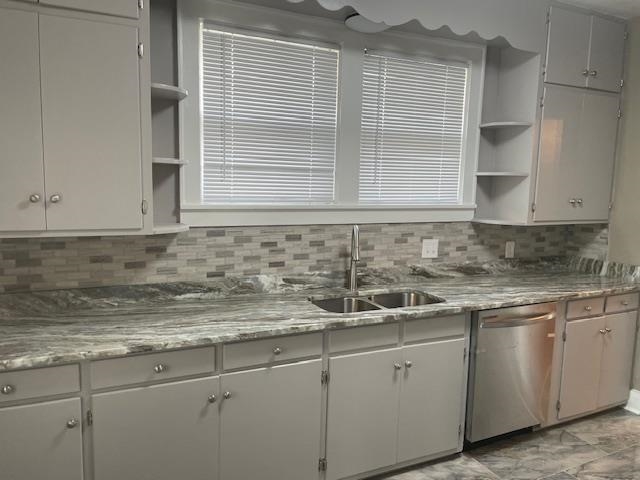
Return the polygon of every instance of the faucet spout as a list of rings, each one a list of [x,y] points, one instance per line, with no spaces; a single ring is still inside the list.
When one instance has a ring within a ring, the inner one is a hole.
[[[351,257],[349,273],[349,279],[348,286],[350,291],[355,292],[357,289],[357,264],[360,260],[359,230],[359,225],[354,225],[352,229],[351,253]]]

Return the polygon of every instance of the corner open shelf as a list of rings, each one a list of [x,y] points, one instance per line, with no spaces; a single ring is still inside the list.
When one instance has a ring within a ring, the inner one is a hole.
[[[168,224],[158,224],[154,225],[153,229],[153,233],[158,235],[163,234],[173,234],[188,231],[190,226],[184,224],[178,223],[170,223]]]
[[[532,122],[510,121],[498,121],[496,122],[490,122],[482,123],[480,126],[481,129],[489,129],[516,128],[527,128],[532,126]]]
[[[155,164],[179,165],[184,165],[188,163],[184,160],[178,158],[166,157],[153,157],[152,161]]]
[[[506,177],[525,178],[529,177],[529,173],[525,172],[500,171],[499,171],[484,171],[478,172],[476,174],[477,177]]]
[[[188,90],[175,86],[161,83],[151,83],[151,92],[152,98],[161,99],[180,101],[188,96]]]

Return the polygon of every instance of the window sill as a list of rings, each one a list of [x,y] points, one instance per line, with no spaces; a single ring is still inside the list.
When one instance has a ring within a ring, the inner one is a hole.
[[[184,205],[181,210],[181,222],[194,227],[230,226],[284,225],[367,223],[415,223],[472,221],[476,207],[473,203],[462,205],[399,205],[395,206],[381,205],[226,205],[222,206],[200,205]]]

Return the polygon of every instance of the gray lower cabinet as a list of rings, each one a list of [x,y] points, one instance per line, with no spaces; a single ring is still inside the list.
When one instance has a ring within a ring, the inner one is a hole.
[[[216,480],[218,468],[218,430],[219,420],[218,395],[219,377],[203,378],[92,395],[93,427],[94,480]]]
[[[637,311],[623,313],[567,322],[558,417],[562,419],[590,412],[600,408],[624,402],[628,397],[630,389],[634,347],[636,332]]]
[[[327,422],[327,480],[334,480],[392,465],[396,462],[399,386],[403,370],[396,370],[395,365],[401,366],[401,348],[395,348],[386,350],[347,355],[329,359],[330,380],[329,385]]]
[[[458,448],[461,432],[462,399],[464,395],[465,368],[464,359],[464,339],[460,338],[419,345],[403,347],[404,371],[401,387],[398,433],[398,449],[397,462],[402,462]]]
[[[0,479],[5,480],[81,480],[83,476],[82,449],[81,403],[78,398],[62,400],[28,405],[0,408],[0,432],[9,434],[2,434],[0,448]]]
[[[321,424],[321,382],[322,360],[309,361],[221,375],[221,389],[222,395],[220,429],[220,480],[244,480],[253,479],[276,480],[310,480],[318,477],[318,460],[320,456]]]
[[[407,461],[444,453],[451,453],[459,449],[465,378],[464,338],[452,339],[371,352],[353,354],[331,358],[329,362],[330,374],[327,421],[327,480],[335,480],[360,474]]]

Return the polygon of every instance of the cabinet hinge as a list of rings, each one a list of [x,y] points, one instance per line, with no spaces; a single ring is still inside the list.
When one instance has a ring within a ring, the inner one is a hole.
[[[459,424],[458,433],[459,438],[462,434],[462,424]]]
[[[318,464],[318,470],[321,471],[326,471],[327,469],[327,462],[326,458],[320,458]]]
[[[613,208],[613,202],[609,203],[609,210],[612,210]]]
[[[463,350],[463,363],[465,363],[467,356],[467,350],[466,346]]]
[[[321,384],[328,384],[330,379],[330,375],[328,371],[327,370],[323,370],[321,373]]]
[[[627,31],[625,31],[624,36],[624,40],[628,40],[629,36],[629,32]]]
[[[617,114],[617,118],[619,119],[622,118],[623,115],[622,110],[618,110]]]
[[[559,412],[561,409],[561,403],[559,399],[556,404],[556,410]]]
[[[625,83],[624,79],[621,79],[620,82],[620,86],[621,88],[624,87],[624,83]]]
[[[144,0],[138,0],[138,7],[140,10],[144,9]]]
[[[141,206],[141,210],[143,215],[146,215],[148,212],[148,202],[145,200],[143,200]]]
[[[540,97],[540,107],[543,108],[544,106],[544,96]]]
[[[91,410],[87,410],[86,417],[86,421],[88,426],[91,426],[93,423],[93,414]]]
[[[563,331],[562,334],[562,339],[565,343],[567,339],[567,335],[566,331]]]
[[[550,24],[551,17],[551,13],[552,12],[548,11],[546,17],[546,23],[547,25]]]
[[[144,56],[144,44],[141,42],[139,42],[137,47],[138,55],[141,58],[145,57]]]
[[[532,203],[531,207],[531,211],[534,212],[536,211],[536,203]]]

